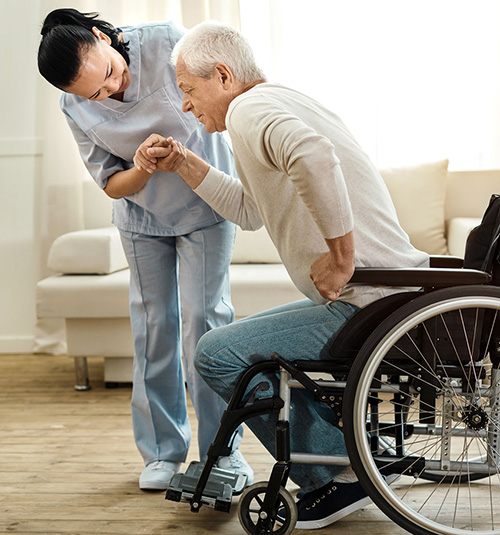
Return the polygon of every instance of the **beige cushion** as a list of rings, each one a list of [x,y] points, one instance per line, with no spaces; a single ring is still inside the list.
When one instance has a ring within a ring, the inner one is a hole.
[[[97,229],[89,229],[63,234],[54,241],[50,249],[48,257],[48,268],[57,272],[69,274],[109,274],[128,267],[125,255],[122,247],[118,229],[114,226]]]
[[[425,251],[430,254],[448,254],[445,236],[445,218],[444,213],[448,160],[436,162],[406,167],[384,169],[380,170],[395,205],[400,224],[409,236],[411,243],[418,249]]]
[[[232,264],[239,264],[252,263],[256,264],[265,263],[282,263],[279,255],[264,226],[256,231],[244,231],[238,226],[232,259]]]
[[[304,299],[304,295],[300,293],[291,280],[283,264],[232,264],[230,268],[231,298],[236,317],[240,318],[291,302]]]
[[[129,318],[129,290],[130,272],[127,268],[108,275],[56,275],[39,281],[36,286],[36,297],[37,317],[42,318]]]
[[[481,218],[460,217],[451,219],[448,224],[448,250],[451,255],[463,258],[465,253],[466,242],[471,230],[472,230],[481,223]]]

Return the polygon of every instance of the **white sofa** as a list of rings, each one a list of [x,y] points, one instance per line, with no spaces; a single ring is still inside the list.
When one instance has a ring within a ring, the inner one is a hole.
[[[82,390],[90,388],[86,358],[94,356],[105,357],[105,382],[109,385],[132,381],[133,347],[129,321],[128,295],[129,273],[117,230],[111,224],[111,200],[90,180],[83,185],[85,229],[62,235],[54,241],[48,256],[48,266],[55,274],[37,283],[37,314],[40,319],[64,318],[66,329],[67,355],[75,360],[76,388]],[[449,254],[463,256],[466,237],[482,216],[492,193],[500,193],[500,171],[447,172],[447,160],[407,167],[380,170],[395,203],[400,221],[415,246],[432,254]],[[265,229],[253,233],[238,230],[230,273],[232,298],[237,319],[303,297],[292,284]]]

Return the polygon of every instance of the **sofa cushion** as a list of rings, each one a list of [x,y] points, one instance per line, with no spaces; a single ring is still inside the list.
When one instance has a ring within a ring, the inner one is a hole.
[[[283,264],[232,264],[230,268],[231,300],[235,310],[235,316],[239,318],[254,314],[290,302],[305,299],[304,295],[300,293],[291,280]]]
[[[238,226],[232,259],[232,264],[246,264],[251,263],[255,264],[276,263],[282,263],[279,255],[264,226],[256,231],[244,231]]]
[[[436,162],[405,167],[381,169],[380,172],[388,188],[395,205],[400,224],[409,236],[411,243],[418,249],[425,251],[430,254],[447,254],[448,250],[445,235],[445,201],[448,159]]]
[[[129,318],[129,292],[130,272],[127,268],[108,275],[55,275],[38,282],[36,286],[36,301],[37,317],[42,318]]]
[[[460,217],[451,219],[448,223],[448,230],[447,234],[448,238],[448,250],[451,255],[463,258],[465,254],[466,241],[472,229],[473,229],[481,223],[481,218]]]
[[[49,252],[47,265],[49,269],[57,272],[69,274],[109,274],[128,267],[125,255],[122,247],[118,229],[111,226],[105,228],[81,230],[64,234],[58,237],[53,243]]]

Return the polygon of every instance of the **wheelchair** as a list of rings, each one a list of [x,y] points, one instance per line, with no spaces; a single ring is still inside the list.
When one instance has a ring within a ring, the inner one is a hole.
[[[291,463],[351,465],[365,491],[378,508],[402,528],[416,535],[464,535],[473,532],[483,535],[499,535],[500,531],[500,290],[498,271],[500,247],[500,215],[500,197],[494,196],[483,219],[482,227],[489,213],[495,221],[480,260],[480,269],[464,267],[464,260],[453,257],[433,257],[429,269],[357,269],[352,280],[357,283],[420,288],[391,295],[358,311],[338,334],[330,350],[330,359],[322,361],[289,361],[276,350],[268,361],[257,363],[244,373],[229,403],[205,463],[193,463],[185,474],[175,475],[165,497],[171,500],[188,502],[195,513],[204,505],[229,512],[232,495],[242,493],[239,502],[239,518],[245,533],[287,535],[293,531],[297,518],[296,503],[286,488]],[[243,491],[244,483],[215,467],[218,457],[229,454],[232,437],[239,424],[252,417],[277,412],[275,463],[268,482],[256,483]],[[343,429],[348,457],[291,451],[288,420],[292,390],[303,387],[313,393],[314,399],[332,408],[332,424]],[[248,402],[247,386],[254,376],[275,371],[280,377],[280,394]],[[465,260],[475,245],[468,240]]]

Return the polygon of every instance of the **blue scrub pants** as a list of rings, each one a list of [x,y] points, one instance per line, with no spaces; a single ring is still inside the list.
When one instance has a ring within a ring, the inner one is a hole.
[[[196,344],[202,335],[212,329],[233,322],[234,314],[230,299],[229,268],[235,237],[235,226],[228,221],[198,230],[187,235],[168,237],[147,235],[121,231],[122,242],[131,272],[130,297],[130,312],[135,351],[132,402],[132,415],[135,441],[146,465],[157,460],[184,463],[190,445],[191,433],[186,404],[185,378],[198,422],[198,442],[200,458],[205,459],[207,449],[214,437],[226,404],[203,380],[194,367],[193,362]],[[236,449],[241,441],[242,428],[233,443]],[[184,363],[184,376],[181,357]]]
[[[208,384],[225,399],[229,400],[243,372],[252,364],[270,359],[270,354],[276,351],[289,361],[301,359],[320,360],[329,359],[329,349],[339,330],[358,309],[355,305],[339,301],[320,306],[309,300],[302,300],[253,315],[205,334],[198,343],[195,359],[195,365]],[[290,416],[291,448],[293,452],[346,455],[343,433],[339,428],[332,425],[332,409],[315,401],[311,392],[304,389],[292,389]],[[291,464],[290,478],[304,490],[308,492],[327,484],[346,467],[319,465]],[[275,455],[275,431],[278,414],[250,418],[246,423],[271,454]],[[256,376],[248,386],[247,395],[253,392],[256,399],[279,395],[279,379],[275,372]]]

